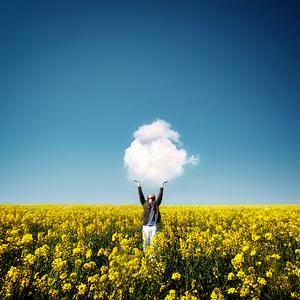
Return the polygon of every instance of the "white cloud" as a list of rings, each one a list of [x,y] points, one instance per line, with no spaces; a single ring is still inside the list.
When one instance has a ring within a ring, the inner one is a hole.
[[[179,149],[178,146],[180,143],[180,137],[179,133],[171,129],[171,125],[163,120],[156,120],[150,124],[146,124],[138,128],[133,135],[135,139],[125,151],[124,161],[124,165],[127,171],[129,179],[137,179],[149,185],[158,184],[165,180],[170,180],[183,174],[185,165],[189,164],[196,165],[199,163],[199,157],[192,155],[189,158],[185,149]]]
[[[147,143],[161,139],[169,139],[178,142],[180,137],[179,133],[170,129],[171,125],[165,121],[163,120],[156,120],[150,124],[146,124],[141,126],[138,130],[133,133],[134,137],[142,142],[149,142]]]

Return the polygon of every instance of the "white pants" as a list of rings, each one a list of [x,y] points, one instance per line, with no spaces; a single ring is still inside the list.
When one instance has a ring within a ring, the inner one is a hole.
[[[148,245],[152,245],[153,241],[153,238],[157,231],[157,229],[156,225],[152,226],[143,225],[143,232],[142,230],[143,236],[143,248],[144,252],[145,250]]]

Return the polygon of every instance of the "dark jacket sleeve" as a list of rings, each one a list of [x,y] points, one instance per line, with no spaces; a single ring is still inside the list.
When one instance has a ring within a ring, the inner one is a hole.
[[[144,205],[145,201],[146,201],[142,190],[141,186],[139,186],[138,189],[139,196],[141,204]]]
[[[161,203],[163,195],[163,189],[161,186],[159,193],[159,194],[155,202],[157,206],[158,204],[158,207]]]

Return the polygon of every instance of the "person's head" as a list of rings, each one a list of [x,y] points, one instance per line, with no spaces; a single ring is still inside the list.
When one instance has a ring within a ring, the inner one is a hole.
[[[148,202],[151,204],[155,201],[156,198],[154,194],[149,194],[147,197]]]

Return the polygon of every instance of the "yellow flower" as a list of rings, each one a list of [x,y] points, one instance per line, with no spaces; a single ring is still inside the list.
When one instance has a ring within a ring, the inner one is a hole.
[[[240,278],[240,279],[245,277],[245,272],[240,270],[237,274],[237,277]]]
[[[230,288],[227,290],[228,294],[232,294],[236,293],[236,289],[232,287],[233,288]]]
[[[21,282],[21,287],[24,288],[28,286],[29,282],[29,278],[23,278]]]
[[[75,256],[81,253],[81,249],[79,247],[75,247],[77,248],[74,248],[72,252],[73,254],[73,256]]]
[[[181,274],[177,272],[175,272],[174,274],[173,272],[171,279],[175,281],[179,281],[181,278]]]
[[[153,300],[164,299],[188,300],[204,298],[221,299],[225,297],[229,299],[236,298],[257,300],[262,297],[271,299],[275,295],[285,295],[300,300],[298,278],[300,278],[300,247],[296,248],[300,241],[299,220],[300,206],[265,206],[184,207],[161,206],[163,225],[155,237],[154,245],[145,252],[142,250],[141,219],[141,206],[61,205],[0,205],[0,253],[3,263],[0,293],[3,299],[12,299],[25,292],[27,298],[33,298],[37,290],[41,298],[58,299],[106,299],[143,298],[142,292],[147,290],[148,298]],[[175,262],[182,259],[188,268],[188,282],[184,282],[184,274]],[[173,268],[174,272],[167,273],[169,260],[174,261]],[[216,264],[197,264],[206,259]],[[199,273],[207,275],[205,280],[199,280]],[[143,282],[143,290],[139,287]],[[221,278],[226,278],[223,284]]]
[[[82,260],[81,259],[77,259],[76,261],[75,259],[75,268],[79,268],[81,266],[82,262]]]
[[[169,291],[168,295],[163,299],[167,300],[172,300],[176,299],[176,290],[173,289],[169,290]]]
[[[65,272],[61,274],[59,278],[62,280],[66,279],[68,277],[68,273],[66,272]]]
[[[236,255],[231,261],[232,264],[235,269],[241,268],[242,264],[244,261],[244,257],[243,253],[240,253]]]
[[[210,297],[211,300],[224,300],[224,297],[220,289],[221,288],[215,288],[211,294]]]
[[[269,233],[269,232],[265,234],[265,238],[268,240],[272,240],[273,236],[272,237],[272,233]]]
[[[272,271],[267,271],[266,273],[266,277],[270,277],[268,278],[272,277],[273,274]]]
[[[58,290],[54,289],[50,289],[48,292],[48,294],[54,298],[55,299],[56,299],[58,294]]]
[[[188,291],[186,291],[183,296],[180,297],[180,300],[197,300],[198,298],[193,295]]]
[[[77,287],[78,291],[78,295],[84,295],[86,291],[86,285],[85,284],[81,284]]]
[[[65,268],[67,264],[67,261],[65,260],[60,259],[62,258],[57,258],[53,260],[52,264],[53,270],[59,272],[57,271],[61,271],[64,267]]]
[[[246,245],[242,247],[242,251],[245,252],[247,252],[249,250],[250,246],[248,245]]]
[[[164,284],[163,284],[160,286],[160,290],[159,291],[161,292],[165,290],[166,289],[166,285]]]
[[[35,255],[39,257],[46,257],[48,253],[49,249],[49,246],[45,244],[46,245],[44,245],[41,247],[40,247],[35,250]]]
[[[117,241],[118,237],[118,233],[117,232],[112,235],[112,239],[110,239],[114,242]]]
[[[98,251],[97,256],[99,256],[104,255],[105,249],[104,248],[100,248]]]
[[[261,237],[260,235],[253,234],[252,237],[253,242],[254,241],[258,241]]]
[[[270,257],[275,259],[276,260],[280,260],[281,256],[275,253],[270,256]]]
[[[92,250],[90,249],[88,249],[86,253],[86,258],[89,259],[92,255]]]
[[[258,277],[257,282],[261,285],[266,285],[267,283],[265,279],[260,277]]]
[[[88,282],[92,283],[93,284],[97,282],[99,278],[99,274],[95,274],[95,275],[88,277]]]
[[[24,258],[24,261],[29,265],[33,265],[35,263],[36,259],[37,259],[35,255],[29,254]]]
[[[23,244],[27,244],[32,242],[33,240],[32,234],[25,234],[22,238],[21,243]]]
[[[105,282],[108,278],[109,277],[105,274],[103,274],[102,276],[101,274],[100,281],[101,282]]]
[[[97,264],[93,261],[86,263],[83,265],[84,269],[90,270],[91,269],[95,267],[96,265]]]
[[[240,296],[242,297],[246,297],[248,295],[250,291],[248,287],[245,287],[243,286],[240,291]]]
[[[0,256],[1,256],[8,250],[9,244],[4,244],[0,245]]]
[[[15,282],[16,282],[17,279],[20,273],[20,270],[16,267],[12,266],[7,273],[7,275],[10,281]]]
[[[295,299],[299,300],[300,298],[300,293],[295,292],[291,292],[291,299]]]
[[[70,283],[67,283],[63,284],[62,288],[63,292],[67,292],[71,290],[72,286]]]
[[[53,286],[56,281],[56,279],[51,277],[48,277],[47,280],[47,282],[49,286]]]
[[[64,233],[61,237],[63,242],[67,242],[68,240],[68,236],[65,234]]]

